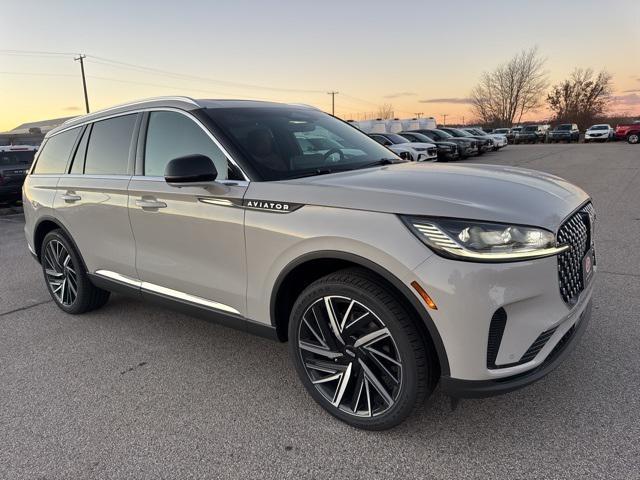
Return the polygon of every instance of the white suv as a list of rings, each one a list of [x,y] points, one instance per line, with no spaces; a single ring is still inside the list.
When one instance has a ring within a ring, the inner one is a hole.
[[[384,429],[400,423],[439,383],[444,392],[455,397],[479,397],[507,392],[538,380],[559,364],[584,330],[589,319],[594,269],[594,212],[587,194],[576,186],[549,174],[510,167],[405,162],[352,126],[310,107],[249,101],[195,100],[180,97],[141,101],[76,118],[49,132],[24,185],[25,231],[29,249],[41,264],[46,285],[59,308],[74,315],[102,307],[112,290],[134,295],[289,343],[292,362],[309,394],[332,415],[359,428]]]

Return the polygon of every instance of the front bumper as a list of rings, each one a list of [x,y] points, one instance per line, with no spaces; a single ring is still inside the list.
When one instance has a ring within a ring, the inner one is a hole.
[[[600,133],[592,134],[587,133],[586,135],[585,133],[585,140],[606,140],[609,138],[609,134],[604,133]]]
[[[556,346],[586,311],[592,295],[594,284],[593,278],[580,295],[575,305],[570,307],[562,300],[558,280],[558,260],[556,256],[533,260],[508,263],[478,263],[452,260],[433,255],[414,270],[413,274],[439,308],[429,313],[440,335],[449,365],[449,372],[443,372],[443,385],[481,385],[473,382],[503,383],[522,377],[546,364]],[[497,345],[491,346],[490,332],[498,310],[505,313],[505,323]],[[543,344],[537,349],[531,349],[543,335],[547,335]],[[504,386],[505,391],[515,388]],[[499,394],[500,388],[494,388]]]
[[[480,381],[457,379],[447,375],[440,379],[441,390],[449,396],[460,398],[481,398],[504,394],[527,386],[541,379],[555,369],[573,349],[586,329],[591,317],[591,300],[577,320],[569,328],[561,338],[548,356],[538,367],[520,374],[493,380],[478,380]]]

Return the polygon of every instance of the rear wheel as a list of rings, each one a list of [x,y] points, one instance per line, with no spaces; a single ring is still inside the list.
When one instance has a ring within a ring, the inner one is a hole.
[[[437,377],[436,361],[409,314],[389,291],[377,278],[360,269],[347,269],[323,277],[306,288],[294,304],[289,325],[290,354],[299,376],[310,395],[329,413],[350,425],[365,429],[378,430],[388,429],[402,422],[433,388]]]
[[[629,144],[635,144],[639,143],[640,139],[640,134],[638,133],[632,133],[627,136],[627,140]]]
[[[95,286],[91,283],[84,269],[79,255],[61,230],[57,229],[50,232],[44,238],[41,248],[41,263],[47,287],[51,296],[60,309],[71,314],[79,314],[96,309],[104,305],[108,300],[110,293]]]

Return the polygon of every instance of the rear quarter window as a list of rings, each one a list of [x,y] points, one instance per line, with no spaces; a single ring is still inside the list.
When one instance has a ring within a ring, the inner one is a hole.
[[[50,137],[43,146],[34,169],[34,174],[61,174],[65,172],[67,163],[81,128],[78,127]]]
[[[137,113],[94,122],[87,146],[84,173],[89,174],[118,175],[124,175],[128,173],[129,155]]]

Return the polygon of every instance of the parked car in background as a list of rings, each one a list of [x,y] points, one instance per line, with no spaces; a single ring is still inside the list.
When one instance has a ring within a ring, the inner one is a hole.
[[[468,132],[473,135],[489,138],[493,141],[493,150],[496,151],[504,147],[509,143],[505,135],[493,132],[491,133],[484,132],[482,129],[473,127],[468,127],[461,129]]]
[[[438,161],[454,161],[460,159],[460,147],[454,142],[441,141],[433,140],[425,135],[417,132],[403,132],[398,133],[412,143],[432,143],[436,145],[437,149]]]
[[[514,143],[518,144],[523,143],[535,143],[546,142],[547,134],[549,127],[548,125],[526,125],[520,130],[515,134]]]
[[[547,142],[554,143],[564,141],[570,143],[574,141],[579,143],[580,133],[577,124],[562,124],[558,125],[547,133]]]
[[[513,143],[515,132],[513,129],[507,128],[498,128],[493,130],[489,133],[495,134],[499,134],[504,135],[507,139],[508,143]]]
[[[420,143],[412,142],[400,135],[393,133],[381,133],[368,135],[382,145],[387,147],[395,153],[400,154],[406,151],[409,155],[408,160],[419,162],[424,161],[437,161],[438,157],[436,144],[425,142]]]
[[[411,130],[412,133],[420,133],[434,140],[453,142],[457,144],[459,148],[460,158],[463,159],[471,156],[478,155],[479,151],[480,142],[477,140],[469,138],[461,138],[455,137],[439,129],[417,129],[415,130]]]
[[[16,145],[14,146],[0,146],[0,201],[5,202],[14,202],[20,200],[22,187],[27,173],[33,161],[35,154],[38,150],[38,146],[22,145]]]
[[[638,144],[640,141],[640,121],[636,121],[630,124],[620,124],[616,126],[615,135],[615,139],[626,140],[631,144]]]
[[[590,127],[585,131],[585,135],[584,140],[586,144],[592,141],[597,141],[604,142],[608,141],[612,139],[614,135],[614,129],[608,124],[597,124]]]
[[[441,130],[455,137],[460,138],[469,138],[474,139],[479,142],[479,149],[478,156],[493,149],[493,141],[489,138],[482,136],[472,134],[463,130],[457,128],[445,127],[440,127],[440,131]]]

